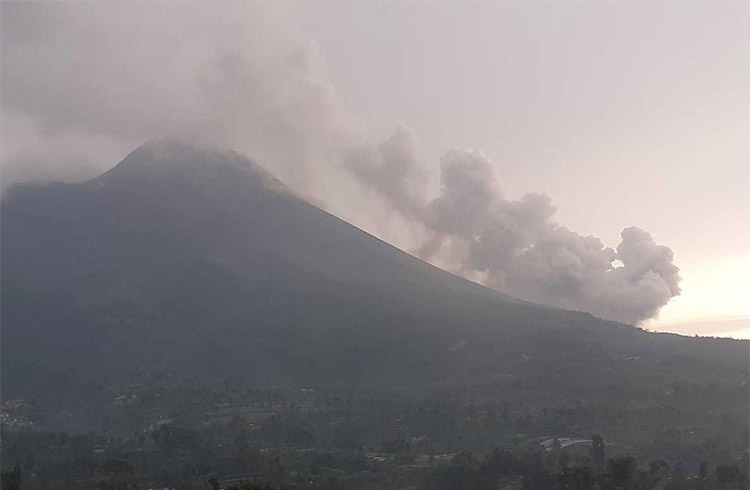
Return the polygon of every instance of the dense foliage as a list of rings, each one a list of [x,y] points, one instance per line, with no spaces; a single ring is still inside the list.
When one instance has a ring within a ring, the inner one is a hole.
[[[400,387],[378,391],[353,388],[326,389],[247,386],[236,380],[210,385],[148,374],[140,382],[109,387],[110,396],[101,407],[90,407],[92,415],[99,410],[102,426],[96,431],[59,432],[46,428],[49,419],[58,424],[73,414],[48,413],[35,403],[18,400],[4,403],[2,470],[11,473],[18,464],[26,489],[139,488],[207,489],[212,478],[225,489],[244,479],[275,488],[370,488],[479,489],[490,488],[559,489],[746,489],[748,459],[747,384],[691,383],[683,380],[614,389],[605,394],[550,400],[546,390],[517,384],[434,386],[429,393]],[[638,404],[625,401],[638,394]]]

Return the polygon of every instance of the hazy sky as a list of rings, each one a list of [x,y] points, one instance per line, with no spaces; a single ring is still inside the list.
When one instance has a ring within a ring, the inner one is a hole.
[[[331,79],[348,108],[368,123],[374,135],[404,122],[417,132],[427,161],[436,162],[447,145],[479,147],[497,163],[504,186],[512,195],[535,190],[547,192],[558,207],[557,218],[575,231],[597,235],[607,244],[616,244],[620,230],[631,223],[644,228],[675,251],[675,261],[682,270],[682,295],[661,311],[661,324],[719,317],[750,317],[750,36],[750,4],[746,2],[551,2],[331,4],[300,5],[294,12],[296,21],[325,53]]]
[[[524,193],[546,193],[557,211],[549,219],[616,249],[623,229],[634,225],[648,231],[658,245],[670,246],[680,272],[682,293],[663,308],[653,329],[676,323],[696,323],[682,333],[718,331],[703,321],[750,316],[750,4],[746,2],[566,2],[474,3],[340,3],[229,4],[131,3],[2,4],[2,145],[0,149],[3,187],[24,179],[83,179],[109,167],[146,139],[170,135],[233,148],[255,157],[309,200],[414,253],[425,240],[424,234],[458,233],[438,223],[434,209],[445,203],[446,153],[455,148],[474,149],[450,160],[486,166],[492,174],[492,209],[516,210]],[[511,281],[519,267],[498,259],[488,271]],[[354,146],[364,163],[345,164]],[[431,260],[451,268],[445,252]],[[521,288],[534,299],[550,292]],[[597,249],[591,263],[606,262]],[[572,298],[570,305],[586,305],[586,301]],[[666,272],[661,291],[671,283]]]

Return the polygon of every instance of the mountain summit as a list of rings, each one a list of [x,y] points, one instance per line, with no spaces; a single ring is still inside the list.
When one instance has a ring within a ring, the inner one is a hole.
[[[142,370],[213,379],[236,376],[258,383],[353,383],[375,385],[483,382],[502,376],[522,377],[527,382],[555,390],[570,386],[597,386],[615,382],[630,382],[675,369],[701,376],[737,377],[745,372],[746,344],[738,342],[652,334],[630,326],[600,320],[588,314],[546,308],[510,298],[426,264],[298,198],[259,165],[232,152],[200,149],[172,141],[152,141],[138,148],[111,170],[83,184],[58,184],[15,188],[2,203],[2,390],[34,391],[49,382],[61,387],[72,380],[60,375],[74,368],[78,376],[96,377]]]
[[[196,147],[176,140],[163,139],[146,142],[127,156],[124,160],[109,171],[94,179],[92,183],[105,184],[109,182],[117,183],[122,180],[179,174],[190,175],[194,178],[210,179],[212,175],[217,176],[232,169],[243,173],[248,182],[255,181],[275,190],[288,192],[282,183],[262,167],[232,151]]]

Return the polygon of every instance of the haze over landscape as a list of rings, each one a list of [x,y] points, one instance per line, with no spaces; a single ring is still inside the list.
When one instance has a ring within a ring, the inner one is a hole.
[[[694,490],[750,489],[750,254],[750,37],[750,4],[743,2],[519,2],[477,3],[21,2],[0,2],[0,158],[2,183],[0,201],[0,484],[4,490]]]

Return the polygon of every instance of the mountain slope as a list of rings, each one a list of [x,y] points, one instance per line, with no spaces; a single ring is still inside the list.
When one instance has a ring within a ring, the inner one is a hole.
[[[637,383],[652,376],[677,375],[736,382],[746,375],[747,343],[652,334],[585,314],[552,309],[518,301],[441,271],[294,197],[283,185],[252,162],[233,153],[202,150],[171,141],[155,141],[138,148],[113,169],[86,183],[17,187],[2,202],[2,391],[47,390],[53,378],[60,387],[71,381],[70,370],[92,377],[147,370],[216,379],[234,375],[258,383],[357,383],[376,386],[441,382],[482,382],[508,375],[554,392],[567,386],[595,387],[613,383]]]

